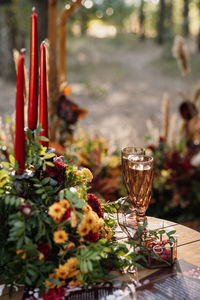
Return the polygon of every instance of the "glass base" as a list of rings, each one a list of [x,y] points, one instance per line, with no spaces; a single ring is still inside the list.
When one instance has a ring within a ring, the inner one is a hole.
[[[130,198],[129,197],[125,197],[124,199],[123,197],[123,202],[121,203],[120,208],[117,215],[118,221],[118,223],[122,230],[129,238],[133,239],[137,231],[137,224],[136,213],[135,209],[130,202]]]

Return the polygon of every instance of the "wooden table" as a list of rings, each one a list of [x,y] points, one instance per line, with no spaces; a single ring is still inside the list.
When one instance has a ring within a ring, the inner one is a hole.
[[[152,217],[148,217],[148,223],[149,229],[153,229],[151,230],[157,229],[162,227],[165,229],[176,230],[176,233],[178,241],[177,253],[178,259],[183,259],[193,264],[200,266],[200,232],[198,232],[185,226],[173,222]],[[144,269],[139,271],[138,278],[139,280],[159,270],[157,269]],[[21,296],[20,293],[16,293],[14,297],[14,300],[21,300]],[[8,295],[4,295],[6,296],[1,296],[1,300],[9,300]],[[122,280],[124,280],[124,276],[120,276]]]
[[[174,222],[169,221],[156,218],[152,217],[148,217],[148,225],[150,229],[156,229],[162,227],[162,226],[167,229],[167,228],[171,228],[175,230],[176,230],[176,235],[178,240],[177,253],[177,258],[179,259],[183,259],[195,265],[200,266],[200,232],[199,232],[187,227]],[[159,269],[148,270],[150,269],[139,270],[139,279],[141,279],[149,275],[158,270]]]

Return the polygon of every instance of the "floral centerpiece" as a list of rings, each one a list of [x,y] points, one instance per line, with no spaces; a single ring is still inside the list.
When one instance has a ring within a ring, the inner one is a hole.
[[[0,215],[1,219],[0,242],[0,281],[10,286],[10,290],[17,284],[22,284],[29,288],[39,288],[45,300],[45,292],[54,293],[62,290],[62,286],[73,285],[86,287],[97,282],[108,281],[114,277],[109,272],[115,268],[119,269],[132,265],[137,256],[136,252],[129,255],[126,245],[118,243],[112,238],[112,226],[116,223],[112,219],[104,217],[103,211],[97,197],[88,193],[87,183],[92,180],[92,173],[86,168],[78,170],[70,161],[65,162],[64,157],[56,157],[51,148],[43,147],[38,140],[46,140],[46,138],[40,135],[40,126],[35,132],[35,139],[31,130],[27,129],[26,157],[25,170],[22,174],[18,174],[18,164],[10,154],[10,162],[2,162],[0,172]]]

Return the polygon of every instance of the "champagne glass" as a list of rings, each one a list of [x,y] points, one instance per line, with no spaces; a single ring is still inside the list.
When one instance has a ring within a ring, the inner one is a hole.
[[[141,155],[145,154],[145,148],[139,147],[126,147],[121,150],[121,154],[122,170],[122,174],[124,182],[128,196],[130,195],[129,181],[129,177],[128,172],[129,166],[128,159],[130,155],[134,156]]]
[[[146,218],[145,214],[152,196],[152,189],[154,173],[153,168],[153,157],[145,155],[140,155],[136,156],[129,156],[128,162],[129,166],[128,170],[129,182],[130,194],[131,200],[136,209],[136,217],[137,223],[143,224]]]
[[[126,147],[121,150],[122,174],[124,182],[128,196],[125,198],[123,206],[125,208],[121,210],[125,212],[124,213],[126,217],[126,222],[125,220],[126,226],[133,228],[135,228],[137,224],[136,225],[136,220],[134,203],[131,201],[130,200],[130,184],[129,167],[129,163],[128,158],[132,156],[136,156],[140,155],[145,154],[145,148],[139,147]],[[130,213],[127,213],[126,215],[126,208],[128,204]]]

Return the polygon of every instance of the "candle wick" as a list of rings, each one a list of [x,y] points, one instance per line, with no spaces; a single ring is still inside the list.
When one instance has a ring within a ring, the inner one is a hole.
[[[21,54],[24,54],[26,52],[26,48],[22,48],[20,51]]]
[[[35,12],[35,7],[32,7],[32,12]]]
[[[45,40],[43,42],[42,40],[41,46],[45,46],[46,48],[47,44]]]

